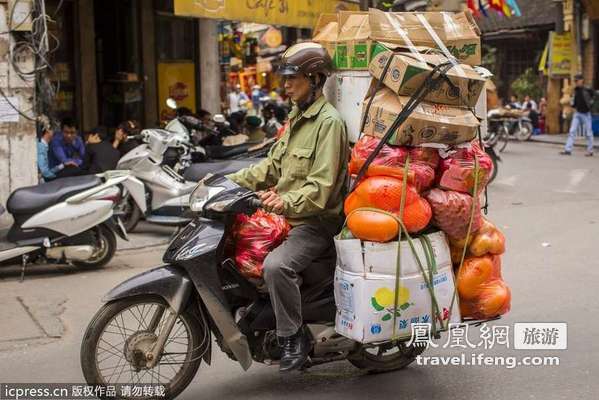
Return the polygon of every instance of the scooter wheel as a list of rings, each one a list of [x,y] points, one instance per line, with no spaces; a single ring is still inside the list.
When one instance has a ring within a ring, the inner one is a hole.
[[[73,261],[73,265],[80,268],[87,269],[94,269],[103,267],[112,259],[116,251],[117,245],[116,236],[110,229],[103,225],[101,225],[93,229],[92,235],[95,239],[95,243],[93,243],[95,249],[91,259],[84,261]]]
[[[398,370],[406,367],[414,361],[418,355],[425,350],[425,346],[407,346],[405,343],[401,342],[396,344],[384,344],[374,347],[361,347],[356,353],[349,356],[348,361],[356,367],[372,373],[377,373],[388,372]]]
[[[208,350],[211,338],[207,327],[201,322],[201,318],[194,309],[195,304],[190,304],[177,318],[156,365],[152,369],[147,366],[146,352],[154,345],[168,316],[169,305],[159,296],[142,295],[117,300],[107,303],[98,311],[89,324],[83,338],[80,353],[81,368],[86,381],[90,385],[108,386],[122,384],[141,386],[151,384],[155,386],[160,385],[165,389],[164,395],[145,398],[173,399],[189,385],[196,374],[201,362],[203,352]],[[124,399],[142,399],[133,394],[127,395],[117,392],[117,397]]]

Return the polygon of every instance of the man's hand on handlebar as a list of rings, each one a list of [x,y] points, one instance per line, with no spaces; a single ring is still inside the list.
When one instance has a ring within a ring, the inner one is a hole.
[[[259,192],[258,195],[262,203],[262,207],[266,210],[273,213],[278,214],[283,214],[284,205],[283,201],[277,192],[271,189],[267,191]]]

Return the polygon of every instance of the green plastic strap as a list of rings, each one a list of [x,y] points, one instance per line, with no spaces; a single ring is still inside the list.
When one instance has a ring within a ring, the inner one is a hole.
[[[410,156],[408,153],[404,167],[404,172],[402,182],[402,187],[400,201],[400,207],[398,220],[399,224],[398,235],[397,253],[395,281],[394,302],[393,317],[392,321],[393,325],[392,335],[392,339],[396,339],[396,328],[397,312],[399,296],[399,290],[401,286],[401,242],[403,223],[405,204],[405,199],[407,195],[407,178],[409,171]],[[406,235],[408,233],[406,229]]]
[[[469,222],[466,236],[465,240],[465,244],[463,248],[460,263],[458,269],[458,274],[463,266],[471,234],[472,234],[472,228],[475,212],[477,206],[478,188],[480,167],[477,155],[475,153],[474,160],[475,161],[474,170],[473,200],[471,210]],[[457,277],[454,277],[454,291],[448,314],[447,324],[444,329],[448,329],[449,323],[451,319],[452,312],[455,302],[457,295]]]

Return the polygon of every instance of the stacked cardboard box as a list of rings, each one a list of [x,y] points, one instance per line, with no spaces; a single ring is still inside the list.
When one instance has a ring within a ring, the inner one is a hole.
[[[340,92],[355,96],[336,103],[349,106],[339,110],[343,117],[357,119],[356,104],[363,109],[359,121],[348,121],[349,128],[362,127],[352,155],[352,161],[363,161],[365,149],[370,155],[379,139],[386,138],[383,155],[377,156],[344,204],[349,225],[336,240],[338,263],[335,279],[337,310],[336,331],[364,344],[409,336],[413,323],[430,323],[446,329],[448,322],[461,322],[460,305],[454,294],[461,281],[454,283],[454,266],[461,270],[462,257],[447,257],[450,242],[455,255],[465,248],[467,271],[480,264],[494,266],[493,285],[486,287],[471,285],[470,276],[463,273],[461,278],[470,291],[458,290],[459,295],[464,292],[467,317],[488,318],[509,311],[509,288],[500,280],[500,245],[495,253],[477,252],[467,247],[482,225],[479,204],[479,197],[492,169],[488,157],[475,142],[481,122],[472,110],[480,103],[486,80],[474,67],[481,61],[480,32],[469,13],[387,13],[377,10],[366,12],[339,12],[335,21],[331,15],[323,19],[316,39],[327,46],[339,76],[369,72],[369,88],[362,93],[342,88],[343,79],[336,79],[338,101]],[[415,237],[416,249],[409,249],[394,218],[402,218],[407,230]],[[399,116],[406,109],[412,110],[395,130],[391,131]],[[426,83],[430,89],[425,95],[417,97]],[[501,304],[498,308],[489,307],[497,298]],[[431,77],[439,77],[439,70],[444,72],[431,86]],[[396,261],[399,248],[401,264]],[[468,230],[471,217],[475,221]],[[440,146],[445,151],[436,153]],[[410,106],[417,99],[415,107]]]

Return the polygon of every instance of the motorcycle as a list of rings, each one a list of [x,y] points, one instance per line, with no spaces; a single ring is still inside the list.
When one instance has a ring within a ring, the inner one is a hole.
[[[53,181],[15,190],[8,198],[6,209],[13,217],[14,221],[10,229],[0,231],[0,262],[21,258],[23,271],[29,261],[51,261],[71,264],[83,268],[98,268],[107,264],[112,258],[116,250],[116,234],[127,241],[127,234],[112,210],[122,194],[118,186],[132,187],[137,183],[135,178],[123,171],[113,171],[102,174],[58,179]],[[6,211],[0,207],[0,215]]]
[[[181,226],[187,224],[191,219],[189,212],[189,196],[196,186],[197,182],[207,174],[217,171],[223,174],[232,173],[255,163],[260,160],[252,158],[241,160],[231,160],[193,164],[187,168],[182,176],[170,166],[164,163],[165,154],[171,149],[184,149],[185,154],[189,153],[191,147],[188,143],[185,134],[180,130],[176,132],[159,129],[146,129],[136,139],[141,139],[142,144],[123,156],[116,165],[118,170],[128,170],[142,183],[126,190],[117,208],[127,232],[132,232],[142,219],[152,223],[169,226]]]
[[[256,194],[223,177],[211,175],[200,182],[191,196],[191,208],[196,214],[193,221],[176,236],[163,256],[164,265],[133,277],[112,289],[104,298],[105,304],[92,319],[84,335],[81,347],[81,365],[86,381],[90,384],[106,386],[126,379],[137,383],[154,382],[165,386],[167,398],[174,398],[186,388],[196,374],[202,360],[211,364],[212,335],[221,350],[247,370],[253,362],[276,365],[281,357],[276,331],[275,317],[267,292],[258,289],[239,273],[231,256],[227,254],[226,245],[236,214],[251,213],[261,206]],[[412,363],[425,348],[395,341],[365,345],[337,334],[335,328],[336,309],[333,288],[333,272],[329,278],[309,283],[306,278],[301,286],[303,319],[312,343],[309,359],[303,368],[334,361],[347,360],[358,368],[380,372],[401,369]],[[332,272],[335,265],[335,256],[330,260]]]
[[[508,115],[504,115],[504,111],[496,109],[488,111],[487,119],[489,126],[487,139],[494,142],[499,145],[499,151],[503,152],[510,138],[514,138],[520,141],[528,141],[533,134],[534,128],[531,120],[528,116],[521,113],[512,111]]]

